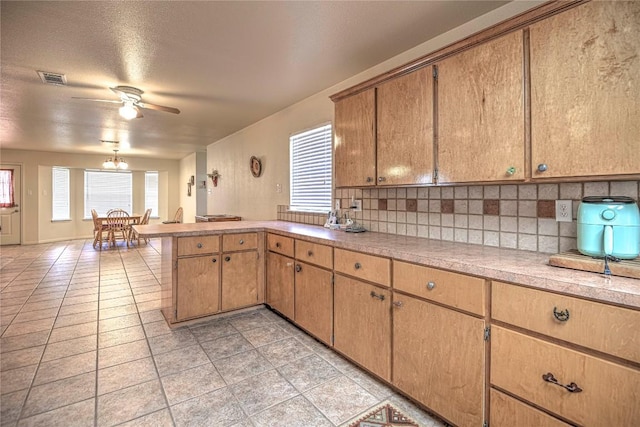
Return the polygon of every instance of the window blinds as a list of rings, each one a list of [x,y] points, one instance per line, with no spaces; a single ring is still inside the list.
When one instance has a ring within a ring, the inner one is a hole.
[[[52,170],[52,221],[70,220],[70,171],[66,168],[60,168],[54,167]]]
[[[290,136],[291,170],[290,210],[296,210],[323,212],[331,210],[332,168],[332,132],[331,123],[320,127]]]
[[[149,171],[145,173],[145,209],[152,209],[151,216],[157,217],[159,215],[158,210],[158,172],[154,171]]]
[[[91,218],[91,209],[95,209],[99,216],[105,216],[107,212],[112,209],[123,209],[132,215],[132,174],[129,172],[115,172],[95,171],[85,170],[85,195],[84,214],[85,218]]]

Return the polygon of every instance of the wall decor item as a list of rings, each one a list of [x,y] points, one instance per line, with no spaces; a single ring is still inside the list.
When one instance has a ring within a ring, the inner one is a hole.
[[[211,170],[213,171],[209,174],[207,174],[208,177],[212,179],[213,186],[217,188],[218,180],[221,176],[218,172],[217,170]]]
[[[250,159],[250,169],[253,176],[257,178],[261,176],[262,170],[262,165],[261,160],[254,156],[253,155]]]

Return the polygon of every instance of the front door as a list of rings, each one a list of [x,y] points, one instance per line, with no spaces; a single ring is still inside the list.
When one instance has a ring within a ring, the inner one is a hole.
[[[21,244],[21,215],[20,211],[21,199],[21,166],[12,164],[0,164],[0,245]]]

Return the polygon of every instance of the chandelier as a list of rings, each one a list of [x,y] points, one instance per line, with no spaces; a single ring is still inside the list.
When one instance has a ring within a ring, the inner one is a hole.
[[[113,157],[109,157],[102,165],[104,169],[118,169],[125,170],[128,168],[128,164],[123,157],[119,158],[117,154],[118,150],[113,150],[115,154]]]

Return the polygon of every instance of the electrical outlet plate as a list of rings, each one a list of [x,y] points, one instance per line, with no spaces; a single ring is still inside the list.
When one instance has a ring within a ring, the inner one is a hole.
[[[336,199],[335,202],[334,208],[335,210],[339,210],[340,208],[340,199]]]
[[[556,222],[572,222],[573,217],[572,206],[572,200],[556,200]]]
[[[362,200],[358,199],[353,201],[353,205],[351,206],[351,210],[355,212],[361,212],[362,210]]]

